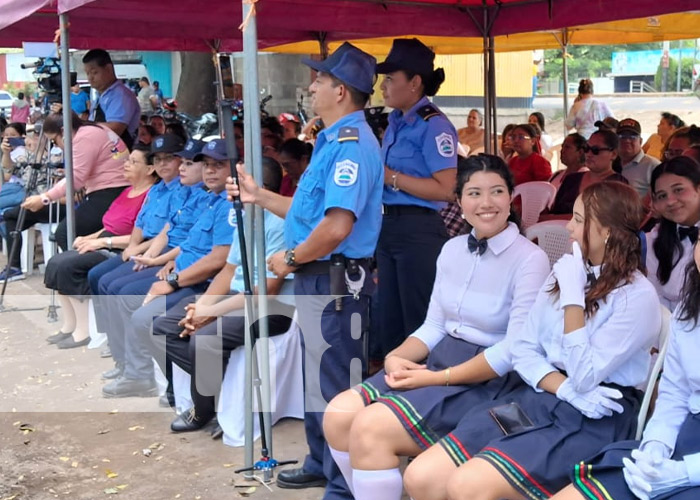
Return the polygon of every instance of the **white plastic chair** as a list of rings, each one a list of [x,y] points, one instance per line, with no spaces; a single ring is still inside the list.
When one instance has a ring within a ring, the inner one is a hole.
[[[513,194],[513,198],[520,196],[521,200],[522,214],[522,227],[525,229],[537,223],[540,215],[543,210],[551,205],[555,198],[556,194],[556,188],[548,182],[542,181],[534,181],[521,184],[515,187]]]
[[[268,354],[270,361],[271,424],[276,423],[279,419],[287,417],[304,419],[304,402],[301,333],[297,323],[295,314],[290,328],[286,333],[269,338],[268,353],[263,353],[256,344],[257,357]],[[244,351],[241,347],[232,351],[224,377],[219,398],[217,419],[224,433],[223,442],[230,446],[243,446],[245,441],[244,432],[245,417],[244,412],[244,380],[245,368]],[[192,406],[190,391],[190,376],[173,363],[173,384],[176,406],[179,410],[184,410]],[[254,420],[254,439],[258,438],[260,434],[257,416]],[[256,412],[258,405],[254,396],[253,406]]]
[[[668,348],[671,314],[665,306],[661,306],[662,322],[661,328],[659,333],[658,344],[659,352],[650,372],[647,382],[644,395],[639,412],[637,424],[636,440],[640,440],[642,436],[644,427],[646,423],[650,406],[658,378],[663,366],[664,359]]]
[[[41,233],[44,264],[45,266],[53,255],[53,242],[50,241],[50,236],[57,226],[57,223],[38,223],[33,226],[23,231],[22,232],[22,244],[20,254],[21,269],[24,274],[28,276],[33,273],[36,238],[36,230]]]
[[[544,250],[549,259],[550,267],[563,255],[571,251],[571,239],[569,231],[566,229],[567,221],[561,220],[551,220],[537,223],[529,227],[525,230],[525,236],[532,241],[537,240],[538,246]]]

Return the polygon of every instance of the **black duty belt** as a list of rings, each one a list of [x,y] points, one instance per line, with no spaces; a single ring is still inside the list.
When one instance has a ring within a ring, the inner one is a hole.
[[[293,272],[297,274],[320,275],[329,274],[331,264],[331,260],[320,260],[302,264]],[[346,262],[349,264],[353,264],[358,266],[363,267],[367,270],[369,269],[372,259],[368,258],[354,259],[346,258]]]
[[[411,215],[434,214],[438,213],[434,209],[416,205],[382,205],[382,215]]]

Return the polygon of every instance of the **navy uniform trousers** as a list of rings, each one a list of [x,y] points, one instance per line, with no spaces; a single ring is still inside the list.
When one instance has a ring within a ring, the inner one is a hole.
[[[371,279],[367,278],[363,292],[356,301],[352,296],[342,297],[342,311],[335,311],[335,300],[326,301],[322,296],[330,296],[330,279],[328,274],[318,275],[296,273],[294,279],[297,313],[302,336],[304,373],[305,411],[304,421],[309,453],[306,457],[303,466],[305,472],[320,476],[325,476],[328,482],[323,500],[351,499],[348,487],[331,455],[323,434],[322,423],[324,410],[333,397],[349,388],[361,378],[364,351],[362,335],[367,326],[370,295]],[[358,380],[351,380],[351,365],[354,379]]]

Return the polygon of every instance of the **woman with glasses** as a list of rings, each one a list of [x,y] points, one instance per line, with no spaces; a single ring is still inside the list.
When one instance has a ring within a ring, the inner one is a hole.
[[[628,184],[627,180],[620,174],[615,172],[613,168],[613,162],[617,156],[618,138],[616,134],[609,130],[599,130],[591,135],[588,141],[583,148],[585,156],[585,165],[589,169],[585,172],[578,172],[566,176],[560,186],[551,209],[549,213],[568,217],[572,214],[575,201],[581,192],[590,185],[604,181],[616,181]],[[547,217],[551,219],[556,217]]]
[[[102,217],[112,203],[128,184],[124,174],[124,163],[128,157],[129,152],[125,144],[115,133],[105,126],[82,121],[76,114],[72,112],[73,176],[75,192],[85,189],[86,195],[75,210],[75,236],[84,236],[93,233],[102,227]],[[22,205],[27,211],[23,226],[17,227],[20,206],[7,210],[4,215],[8,236],[15,230],[22,231],[38,222],[49,222],[49,205],[54,202],[65,204],[66,182],[64,178],[45,193],[28,196]],[[46,118],[43,125],[44,135],[62,149],[64,145],[63,126],[63,116],[59,113],[53,113]],[[66,219],[62,219],[55,230],[56,242],[63,251],[68,250]],[[22,275],[20,268],[20,258],[18,254],[13,257],[9,279]],[[9,236],[8,243],[12,243]]]
[[[135,220],[151,187],[158,179],[153,166],[147,156],[149,149],[145,146],[137,144],[127,160],[123,165],[124,175],[130,184],[113,202],[102,218],[102,227],[90,235],[76,238],[73,244],[74,249],[60,253],[51,258],[47,264],[44,281],[47,288],[57,290],[59,299],[63,312],[63,324],[58,333],[48,338],[49,343],[56,344],[59,349],[65,349],[83,346],[89,342],[88,321],[88,304],[86,300],[90,294],[90,288],[87,276],[90,269],[113,256],[128,246]]]
[[[695,144],[700,143],[700,128],[694,125],[690,125],[689,127],[681,127],[671,134],[665,145],[663,152],[663,156],[665,160],[669,160],[678,156],[681,156],[686,149]]]
[[[550,163],[540,154],[539,147],[539,137],[537,132],[533,126],[529,124],[520,124],[513,128],[509,135],[510,140],[514,151],[518,155],[512,157],[508,163],[510,169],[513,174],[516,186],[525,182],[540,181],[548,181],[552,174]]]

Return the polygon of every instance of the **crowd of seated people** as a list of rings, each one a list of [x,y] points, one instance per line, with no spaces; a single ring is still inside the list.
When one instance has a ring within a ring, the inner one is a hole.
[[[696,429],[696,380],[682,375],[693,370],[684,347],[696,354],[700,346],[691,335],[697,329],[700,252],[696,245],[700,220],[700,129],[664,112],[656,136],[644,143],[640,123],[631,117],[565,136],[559,155],[564,168],[554,173],[544,153],[554,148],[541,113],[533,113],[527,122],[504,128],[499,155],[473,155],[459,160],[452,211],[467,229],[453,232],[438,257],[431,299],[422,324],[385,357],[384,370],[333,399],[324,417],[324,430],[332,456],[356,499],[400,499],[404,487],[413,499],[453,499],[588,498],[590,482],[604,499],[606,488],[622,498],[698,493],[700,470],[695,456],[700,450],[689,437]],[[230,163],[225,141],[219,137],[206,143],[190,139],[184,126],[155,114],[140,125],[137,143],[121,167],[116,185],[105,186],[111,197],[81,236],[46,263],[45,285],[59,293],[64,324],[46,340],[64,350],[88,344],[87,299],[93,298],[98,330],[106,333],[114,368],[102,373],[104,398],[159,396],[153,359],[172,384],[173,363],[192,375],[190,393],[194,406],[171,421],[172,432],[202,430],[216,415],[216,400],[231,352],[244,342],[244,289],[236,223],[225,189]],[[522,236],[510,199],[516,185],[535,181],[552,183],[558,191],[552,205],[540,218],[566,220],[575,247],[550,269],[545,253]],[[263,187],[291,198],[313,154],[313,145],[290,136],[274,117],[262,122]],[[662,378],[658,411],[676,420],[653,418],[641,443],[632,443],[641,393],[661,323],[660,304],[673,312],[670,370]],[[288,332],[294,306],[289,300],[291,276],[280,278],[267,272],[267,291],[278,301],[269,320],[271,336]],[[266,259],[285,248],[283,220],[266,210],[264,218]],[[473,109],[469,128],[459,139],[483,147],[480,114]],[[511,435],[499,419],[514,416],[527,424]],[[402,475],[398,465],[403,456],[416,456]],[[12,159],[9,141],[3,141],[3,156]],[[657,466],[674,480],[670,483],[653,471]],[[172,406],[172,394],[166,394],[160,403]],[[235,140],[241,145],[243,129],[238,125]],[[58,201],[61,189],[49,197]]]

